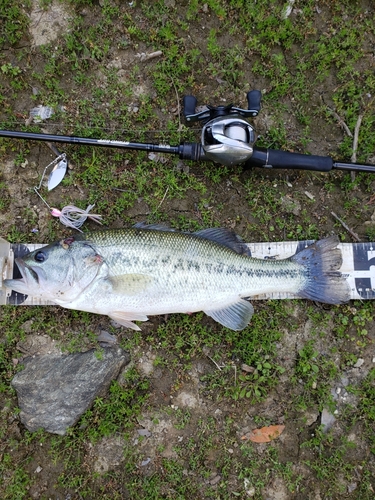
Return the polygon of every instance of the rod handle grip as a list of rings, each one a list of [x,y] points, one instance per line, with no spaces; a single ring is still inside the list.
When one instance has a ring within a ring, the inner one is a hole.
[[[252,157],[248,160],[247,165],[252,166],[270,168],[274,168],[295,169],[328,172],[333,168],[333,161],[331,157],[314,155],[306,155],[302,154],[270,149],[254,148]]]

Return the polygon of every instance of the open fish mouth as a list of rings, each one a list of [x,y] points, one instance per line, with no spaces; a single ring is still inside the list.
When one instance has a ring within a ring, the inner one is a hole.
[[[41,270],[28,265],[21,259],[16,259],[15,261],[17,265],[19,273],[21,276],[20,278],[10,279],[4,281],[5,286],[17,292],[25,294],[29,293],[31,288],[40,285],[40,274]]]
[[[22,278],[19,279],[26,284],[29,280],[29,276],[39,284],[39,275],[37,270],[31,266],[27,265],[24,261],[20,259],[16,259],[16,263],[21,274]]]

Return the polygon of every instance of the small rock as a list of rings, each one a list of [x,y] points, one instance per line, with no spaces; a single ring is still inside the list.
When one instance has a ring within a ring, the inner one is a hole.
[[[241,370],[246,372],[249,373],[253,373],[255,370],[255,368],[248,365],[244,363],[241,366]]]
[[[221,475],[217,474],[214,478],[210,480],[210,483],[212,486],[218,484],[221,479]]]
[[[149,437],[153,434],[147,429],[138,429],[137,431],[140,436]]]
[[[251,497],[250,498],[255,496],[255,487],[250,484],[250,480],[248,478],[244,478],[244,487],[247,497]]]
[[[336,420],[335,416],[326,409],[324,408],[321,415],[321,425],[325,426],[324,427],[324,432],[326,432],[332,427]]]
[[[319,416],[319,413],[311,410],[312,411],[306,411],[306,412],[303,416],[305,423],[306,426],[309,427],[316,422]]]
[[[356,482],[348,484],[347,489],[349,494],[353,492],[357,487],[358,486]]]
[[[117,343],[117,337],[111,334],[105,330],[101,330],[97,338],[98,342],[101,342],[105,344],[113,344]]]
[[[358,368],[362,366],[364,363],[364,359],[362,358],[358,358],[356,362],[353,366],[354,368]]]

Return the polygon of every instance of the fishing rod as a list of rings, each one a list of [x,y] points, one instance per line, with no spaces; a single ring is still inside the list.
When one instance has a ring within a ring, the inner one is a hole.
[[[336,162],[330,156],[308,155],[272,149],[260,148],[255,146],[256,138],[255,130],[248,120],[257,116],[261,108],[261,93],[258,89],[247,92],[248,109],[237,108],[231,104],[224,106],[208,106],[202,111],[196,113],[197,100],[194,96],[188,95],[183,98],[183,113],[187,123],[202,122],[203,126],[200,143],[183,142],[178,145],[159,144],[135,142],[107,139],[99,139],[80,137],[4,130],[0,130],[0,137],[19,139],[115,148],[178,155],[181,160],[204,161],[211,161],[226,166],[242,165],[246,168],[257,167],[272,169],[292,169],[328,172],[333,169],[375,173],[375,165]]]

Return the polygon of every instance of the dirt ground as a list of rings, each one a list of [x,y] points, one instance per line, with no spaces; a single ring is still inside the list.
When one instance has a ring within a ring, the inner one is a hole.
[[[2,426],[0,449],[2,498],[68,499],[89,498],[256,498],[266,500],[374,499],[375,351],[374,306],[367,301],[337,307],[302,301],[255,302],[254,322],[241,334],[232,335],[206,317],[152,317],[139,335],[111,323],[108,319],[51,307],[39,308],[5,307],[0,311]],[[37,132],[171,143],[178,144],[180,140],[199,140],[200,128],[188,129],[180,113],[183,94],[196,94],[200,105],[230,103],[246,108],[246,92],[257,88],[264,94],[261,114],[252,121],[261,146],[334,157],[350,164],[358,115],[363,116],[355,158],[358,163],[375,163],[374,95],[375,43],[373,2],[283,1],[264,2],[167,0],[151,2],[33,0],[20,7],[26,21],[14,17],[14,32],[22,35],[12,43],[5,41],[0,56],[0,128],[20,130],[28,126]],[[53,191],[41,190],[49,206],[60,208],[71,203],[83,208],[93,202],[106,227],[127,227],[139,221],[164,222],[184,231],[213,226],[231,228],[246,241],[276,241],[314,239],[337,233],[342,242],[375,241],[374,174],[327,173],[283,170],[228,168],[140,152],[57,144],[67,154],[71,167],[64,182]],[[118,384],[133,390],[134,413],[124,416],[108,395],[107,413],[97,404],[66,437],[51,436],[41,431],[32,436],[19,422],[16,393],[9,388],[22,356],[33,353],[24,341],[45,335],[69,352],[99,346],[95,336],[102,330],[109,331],[132,356],[132,380]],[[0,139],[0,236],[14,243],[47,243],[72,233],[55,219],[33,189],[54,155],[45,143]],[[254,443],[248,439],[250,431],[271,425],[286,425],[280,436],[269,443]],[[29,119],[31,109],[39,105],[52,107],[55,116],[38,124]],[[0,6],[1,19],[11,19],[12,11]],[[279,27],[289,22],[285,36]],[[351,233],[331,213],[344,220]],[[98,229],[92,221],[83,227]]]

